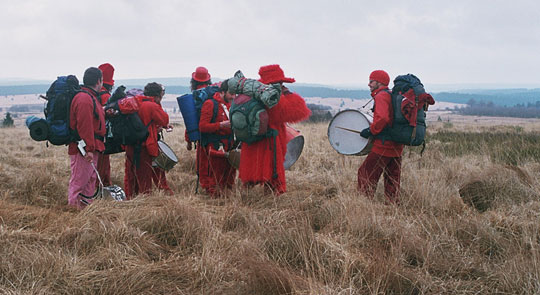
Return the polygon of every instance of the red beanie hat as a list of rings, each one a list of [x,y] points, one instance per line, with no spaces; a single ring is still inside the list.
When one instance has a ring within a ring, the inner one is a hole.
[[[103,75],[103,83],[106,84],[110,85],[114,85],[113,74],[114,76],[114,68],[111,64],[107,63],[105,63],[97,67],[102,71]]]
[[[294,83],[296,79],[292,78],[285,77],[283,70],[281,69],[279,65],[275,64],[273,65],[269,65],[260,67],[259,72],[260,77],[259,81],[265,84],[269,84],[282,82],[289,83]]]
[[[211,77],[208,71],[205,67],[197,67],[195,71],[195,72],[192,73],[192,78],[196,81],[200,82],[204,82],[209,81]]]
[[[369,80],[373,80],[381,83],[386,86],[388,86],[390,79],[389,74],[382,70],[376,70],[372,72],[369,77]]]

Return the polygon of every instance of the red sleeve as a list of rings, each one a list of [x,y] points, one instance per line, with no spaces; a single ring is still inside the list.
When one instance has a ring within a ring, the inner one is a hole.
[[[375,108],[372,125],[371,123],[370,128],[371,133],[375,135],[380,133],[385,127],[391,123],[392,113],[391,98],[390,94],[385,91],[380,91],[382,92],[377,93],[374,99],[375,101]]]
[[[219,122],[211,123],[212,118],[214,109],[214,101],[210,99],[208,99],[208,100],[204,102],[202,107],[201,110],[201,114],[199,122],[199,128],[200,132],[207,133],[217,133],[220,129],[220,124]],[[219,105],[218,107],[218,112],[219,110]],[[216,116],[217,118],[217,113]]]
[[[112,95],[107,92],[102,94],[101,93],[100,99],[101,105],[104,106],[105,106],[107,102],[111,96]]]
[[[85,141],[86,145],[85,151],[92,152],[96,149],[94,141],[94,126],[93,122],[94,110],[93,98],[87,94],[83,92],[81,92],[74,97],[71,109],[70,116],[70,125],[72,129],[77,131],[81,139]]]
[[[299,94],[288,92],[282,95],[277,105],[267,111],[273,122],[277,124],[288,123],[293,123],[302,121],[308,119],[311,113],[304,100]]]

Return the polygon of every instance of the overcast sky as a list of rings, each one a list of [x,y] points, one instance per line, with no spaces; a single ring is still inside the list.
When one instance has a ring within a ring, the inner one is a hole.
[[[115,79],[189,76],[198,65],[206,66],[214,77],[228,78],[239,68],[249,77],[257,78],[260,65],[279,63],[287,75],[303,83],[340,84],[366,86],[369,73],[376,69],[384,69],[392,76],[412,72],[428,84],[495,83],[540,85],[540,1],[508,0],[401,1],[327,0],[279,0],[275,1],[241,0],[214,1],[194,0],[179,1],[167,0],[0,0],[0,37],[1,43],[0,78],[27,78],[53,80],[57,75],[73,73],[80,77],[87,67],[109,62],[116,67]]]

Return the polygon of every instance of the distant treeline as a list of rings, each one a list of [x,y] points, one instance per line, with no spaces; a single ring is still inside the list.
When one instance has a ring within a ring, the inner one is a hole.
[[[474,100],[467,101],[467,107],[462,108],[458,108],[454,111],[463,115],[487,116],[506,117],[531,118],[540,118],[540,101],[536,101],[535,103],[519,104],[510,107],[497,105],[492,102],[487,102],[482,101],[478,102]]]
[[[456,92],[451,93],[449,92],[442,92],[433,94],[436,101],[441,101],[466,104],[470,101],[489,103],[499,106],[507,106],[526,105],[530,103],[535,103],[540,100],[540,89],[502,89],[498,90],[470,90],[466,93]]]

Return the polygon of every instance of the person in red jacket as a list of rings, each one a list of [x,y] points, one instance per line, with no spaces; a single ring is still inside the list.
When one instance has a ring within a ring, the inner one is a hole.
[[[274,146],[274,137],[266,138],[251,144],[242,144],[241,151],[239,171],[239,177],[245,185],[263,184],[277,195],[286,192],[286,185],[285,172],[283,162],[287,151],[286,132],[286,123],[291,123],[303,121],[309,117],[311,113],[302,97],[288,90],[282,83],[293,83],[296,79],[286,77],[279,65],[267,65],[259,68],[260,81],[265,84],[281,83],[282,87],[282,94],[278,104],[268,110],[269,122],[269,128],[277,130],[279,134],[275,137],[276,143]],[[274,167],[276,167],[277,175],[274,175]],[[275,160],[273,149],[276,146]]]
[[[380,70],[376,70],[371,73],[369,79],[369,86],[374,102],[373,121],[368,128],[362,130],[361,136],[365,138],[375,136],[373,147],[363,163],[358,170],[358,189],[369,198],[373,198],[379,178],[384,172],[384,179],[385,195],[388,203],[399,204],[399,196],[400,180],[403,145],[389,140],[384,141],[376,137],[385,127],[393,125],[393,109],[391,101],[391,95],[388,86],[390,79],[388,74],[384,71]]]
[[[196,68],[195,72],[192,73],[192,78],[190,82],[191,90],[192,92],[196,90],[204,88],[211,85],[212,84],[211,80],[211,76],[208,71],[205,67],[200,66]],[[187,150],[192,150],[193,146],[193,142],[190,139],[188,135],[187,129],[186,128],[185,135],[185,140],[187,143]],[[197,157],[199,157],[199,152],[197,152]]]
[[[169,117],[160,104],[165,92],[161,84],[153,82],[146,85],[144,89],[144,95],[135,97],[139,105],[138,115],[145,126],[148,126],[149,136],[139,149],[134,146],[126,146],[126,155],[124,185],[127,199],[131,199],[136,195],[150,193],[152,189],[152,182],[154,182],[158,188],[163,190],[170,194],[174,194],[168,185],[166,180],[165,173],[160,167],[153,167],[152,162],[153,158],[159,155],[158,138],[158,133],[164,128],[173,128],[169,123]]]
[[[111,92],[114,85],[113,74],[114,76],[114,67],[108,63],[103,63],[98,68],[103,72],[103,84],[100,90],[99,95],[100,95],[99,100],[102,106],[104,107],[111,96]],[[97,169],[104,186],[111,186],[110,171],[110,156],[107,154],[99,153],[98,156]],[[99,186],[99,181],[97,181],[95,186]]]
[[[225,154],[233,147],[233,138],[229,116],[230,103],[234,99],[234,95],[227,91],[227,83],[221,83],[221,92],[216,92],[213,98],[207,100],[203,103],[199,124],[199,129],[201,133],[201,140],[198,149],[198,164],[199,180],[200,184],[210,196],[215,197],[223,195],[226,189],[231,189],[234,184],[236,173],[236,169],[230,165]]]
[[[103,108],[99,107],[98,92],[101,88],[103,83],[102,72],[98,68],[92,67],[86,70],[83,77],[83,84],[82,91],[76,94],[73,99],[70,108],[70,129],[76,131],[81,140],[87,145],[84,147],[85,155],[82,155],[78,148],[78,142],[73,142],[68,145],[68,154],[70,157],[70,162],[71,172],[68,190],[68,204],[73,207],[79,209],[83,208],[90,202],[80,196],[92,196],[94,192],[97,177],[94,169],[98,159],[98,154],[104,150],[105,121]]]

